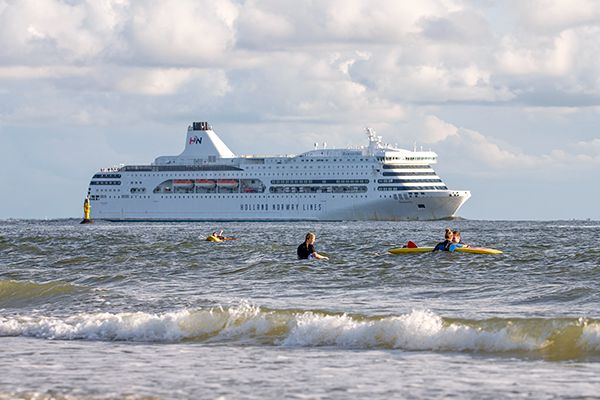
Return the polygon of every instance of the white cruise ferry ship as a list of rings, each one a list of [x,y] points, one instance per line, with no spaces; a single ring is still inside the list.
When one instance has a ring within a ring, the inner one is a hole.
[[[151,165],[129,165],[102,169],[92,177],[88,190],[92,219],[120,221],[299,220],[433,220],[453,217],[470,195],[469,191],[450,190],[431,166],[437,159],[436,153],[429,151],[411,151],[384,145],[371,129],[367,129],[369,144],[361,148],[335,149],[319,148],[294,156],[236,156],[215,133],[207,122],[195,122],[188,127],[184,151],[178,156],[159,156]]]

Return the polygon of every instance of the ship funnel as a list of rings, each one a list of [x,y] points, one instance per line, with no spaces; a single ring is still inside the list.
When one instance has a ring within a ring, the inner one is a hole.
[[[193,122],[193,124],[189,126],[186,138],[185,148],[179,157],[192,158],[199,158],[206,159],[210,156],[213,156],[217,158],[233,158],[236,156],[212,129],[208,122]]]
[[[203,164],[209,162],[214,162],[221,158],[236,158],[235,154],[231,151],[212,129],[208,122],[193,122],[188,128],[186,138],[185,147],[182,153],[177,156],[162,156],[155,158],[154,165],[166,165],[170,164],[181,165],[186,165]]]

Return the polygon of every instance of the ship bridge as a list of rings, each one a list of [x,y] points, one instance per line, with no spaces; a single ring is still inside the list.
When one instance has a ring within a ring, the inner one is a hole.
[[[411,151],[400,149],[387,149],[376,153],[377,160],[389,164],[404,164],[408,163],[421,164],[433,164],[437,163],[437,153],[430,151]]]
[[[378,161],[388,164],[403,164],[407,163],[424,164],[433,164],[437,162],[437,153],[430,151],[416,150],[416,148],[411,151],[403,149],[396,148],[388,144],[383,144],[381,136],[377,136],[374,130],[370,128],[366,128],[366,133],[369,140],[369,145],[365,150],[368,155],[371,155],[376,157]]]

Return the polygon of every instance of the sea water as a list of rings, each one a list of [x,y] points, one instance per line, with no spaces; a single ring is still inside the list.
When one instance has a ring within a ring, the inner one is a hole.
[[[600,222],[589,221],[506,222],[498,221],[259,223],[107,223],[81,225],[75,220],[36,221],[0,220],[0,399],[215,398],[448,398],[587,398],[600,396]],[[441,241],[446,226],[461,230],[465,243],[504,250],[502,255],[459,254],[446,252],[393,255],[386,252],[411,240],[425,247]],[[331,257],[329,261],[297,261],[296,248],[309,230],[317,233],[316,250]],[[214,230],[240,239],[216,244],[203,240]]]

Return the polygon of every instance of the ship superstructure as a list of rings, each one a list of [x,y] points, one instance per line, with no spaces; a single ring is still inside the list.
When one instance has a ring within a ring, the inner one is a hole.
[[[435,152],[399,149],[383,143],[373,130],[367,128],[368,146],[360,148],[333,149],[319,148],[294,156],[236,156],[218,136],[207,122],[195,122],[188,127],[184,151],[179,156],[159,156],[151,165],[125,165],[101,170],[93,176],[88,191],[93,219],[120,221],[297,220],[433,220],[453,217],[470,195],[469,191],[450,190],[430,165],[437,163],[437,156]]]

